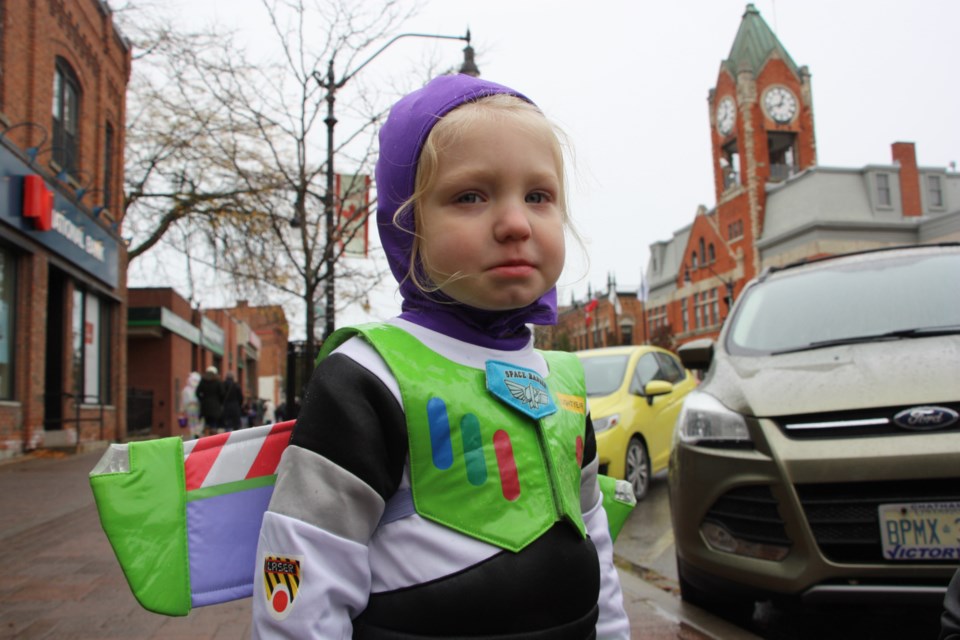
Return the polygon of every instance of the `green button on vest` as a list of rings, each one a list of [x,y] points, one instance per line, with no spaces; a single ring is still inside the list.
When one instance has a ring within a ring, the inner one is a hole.
[[[581,365],[572,353],[542,352],[548,363],[547,385],[558,412],[536,421],[494,398],[486,389],[486,371],[457,364],[435,353],[401,328],[377,324],[340,329],[324,343],[319,359],[324,357],[350,337],[359,334],[378,350],[398,382],[406,414],[410,455],[411,487],[416,511],[423,517],[502,548],[517,552],[562,519],[585,536],[579,496],[585,415],[585,390]]]

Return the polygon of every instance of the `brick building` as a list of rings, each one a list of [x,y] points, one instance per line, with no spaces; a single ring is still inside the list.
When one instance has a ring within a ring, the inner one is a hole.
[[[569,306],[563,306],[558,309],[558,320],[556,326],[537,326],[535,332],[535,343],[538,348],[573,351],[609,346],[650,343],[650,337],[646,333],[644,319],[644,305],[639,297],[637,287],[619,288],[612,273],[608,278],[606,292],[595,296],[589,291],[585,302],[572,301]]]
[[[171,288],[131,288],[129,292],[129,307],[127,325],[129,428],[130,436],[190,436],[188,427],[177,421],[182,415],[181,392],[191,371],[203,372],[208,366],[216,366],[222,380],[229,372],[240,385],[245,400],[271,400],[276,407],[280,401],[285,372],[288,327],[283,309],[278,306],[251,307],[244,301],[234,308],[196,309]]]
[[[257,336],[261,345],[256,386],[250,388],[255,388],[259,398],[272,401],[276,407],[284,400],[284,386],[286,378],[289,328],[283,308],[278,305],[250,306],[246,300],[237,301],[237,306],[229,310],[233,316],[246,323]]]
[[[0,4],[0,310],[0,458],[42,446],[84,445],[89,442],[122,438],[125,433],[126,352],[125,347],[126,250],[115,217],[122,209],[123,155],[125,120],[125,94],[131,67],[130,45],[114,26],[110,9],[100,0],[3,0]]]
[[[716,195],[715,207],[698,206],[693,222],[674,233],[672,239],[652,243],[646,271],[650,292],[646,304],[647,336],[660,336],[672,347],[695,338],[715,337],[738,290],[766,267],[785,264],[800,259],[888,245],[960,240],[960,175],[946,168],[919,167],[913,142],[893,142],[890,163],[856,168],[823,167],[817,164],[811,77],[807,68],[797,65],[752,4],[747,6],[727,60],[722,60],[715,87],[709,91],[708,101]]]

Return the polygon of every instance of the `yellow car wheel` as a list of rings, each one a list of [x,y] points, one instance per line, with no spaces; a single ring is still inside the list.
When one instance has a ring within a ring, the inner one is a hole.
[[[646,497],[649,489],[651,470],[650,458],[644,442],[638,436],[633,436],[627,447],[625,462],[625,479],[632,485],[636,499],[641,500]]]

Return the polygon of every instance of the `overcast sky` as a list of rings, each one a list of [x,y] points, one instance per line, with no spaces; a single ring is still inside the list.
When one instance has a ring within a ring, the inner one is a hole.
[[[731,47],[747,3],[737,0],[559,2],[555,0],[432,0],[403,30],[457,35],[470,28],[482,76],[524,92],[568,133],[577,156],[569,190],[573,219],[586,242],[589,265],[572,246],[561,285],[561,303],[569,303],[572,291],[582,300],[590,283],[595,291],[605,291],[607,272],[614,273],[620,288],[638,285],[652,242],[669,239],[676,230],[692,222],[698,205],[714,206],[707,96]],[[919,165],[944,167],[960,160],[960,89],[956,35],[960,19],[960,0],[759,0],[753,3],[796,63],[811,71],[818,161],[821,166],[850,167],[891,163],[890,144],[896,141],[916,142]],[[454,67],[462,59],[460,42],[411,39],[396,43],[360,74],[403,74],[426,55]],[[179,0],[183,6],[254,33],[264,14],[259,0]],[[388,292],[374,298],[374,318],[390,317],[398,308]]]

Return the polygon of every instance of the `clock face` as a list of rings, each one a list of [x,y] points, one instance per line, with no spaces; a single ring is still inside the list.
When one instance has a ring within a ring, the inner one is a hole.
[[[793,120],[797,112],[797,101],[794,95],[786,88],[782,86],[774,86],[767,90],[763,97],[763,105],[768,116],[778,123],[787,123]]]
[[[736,117],[734,100],[728,96],[722,99],[717,107],[716,118],[718,131],[724,136],[730,133],[733,129]]]

